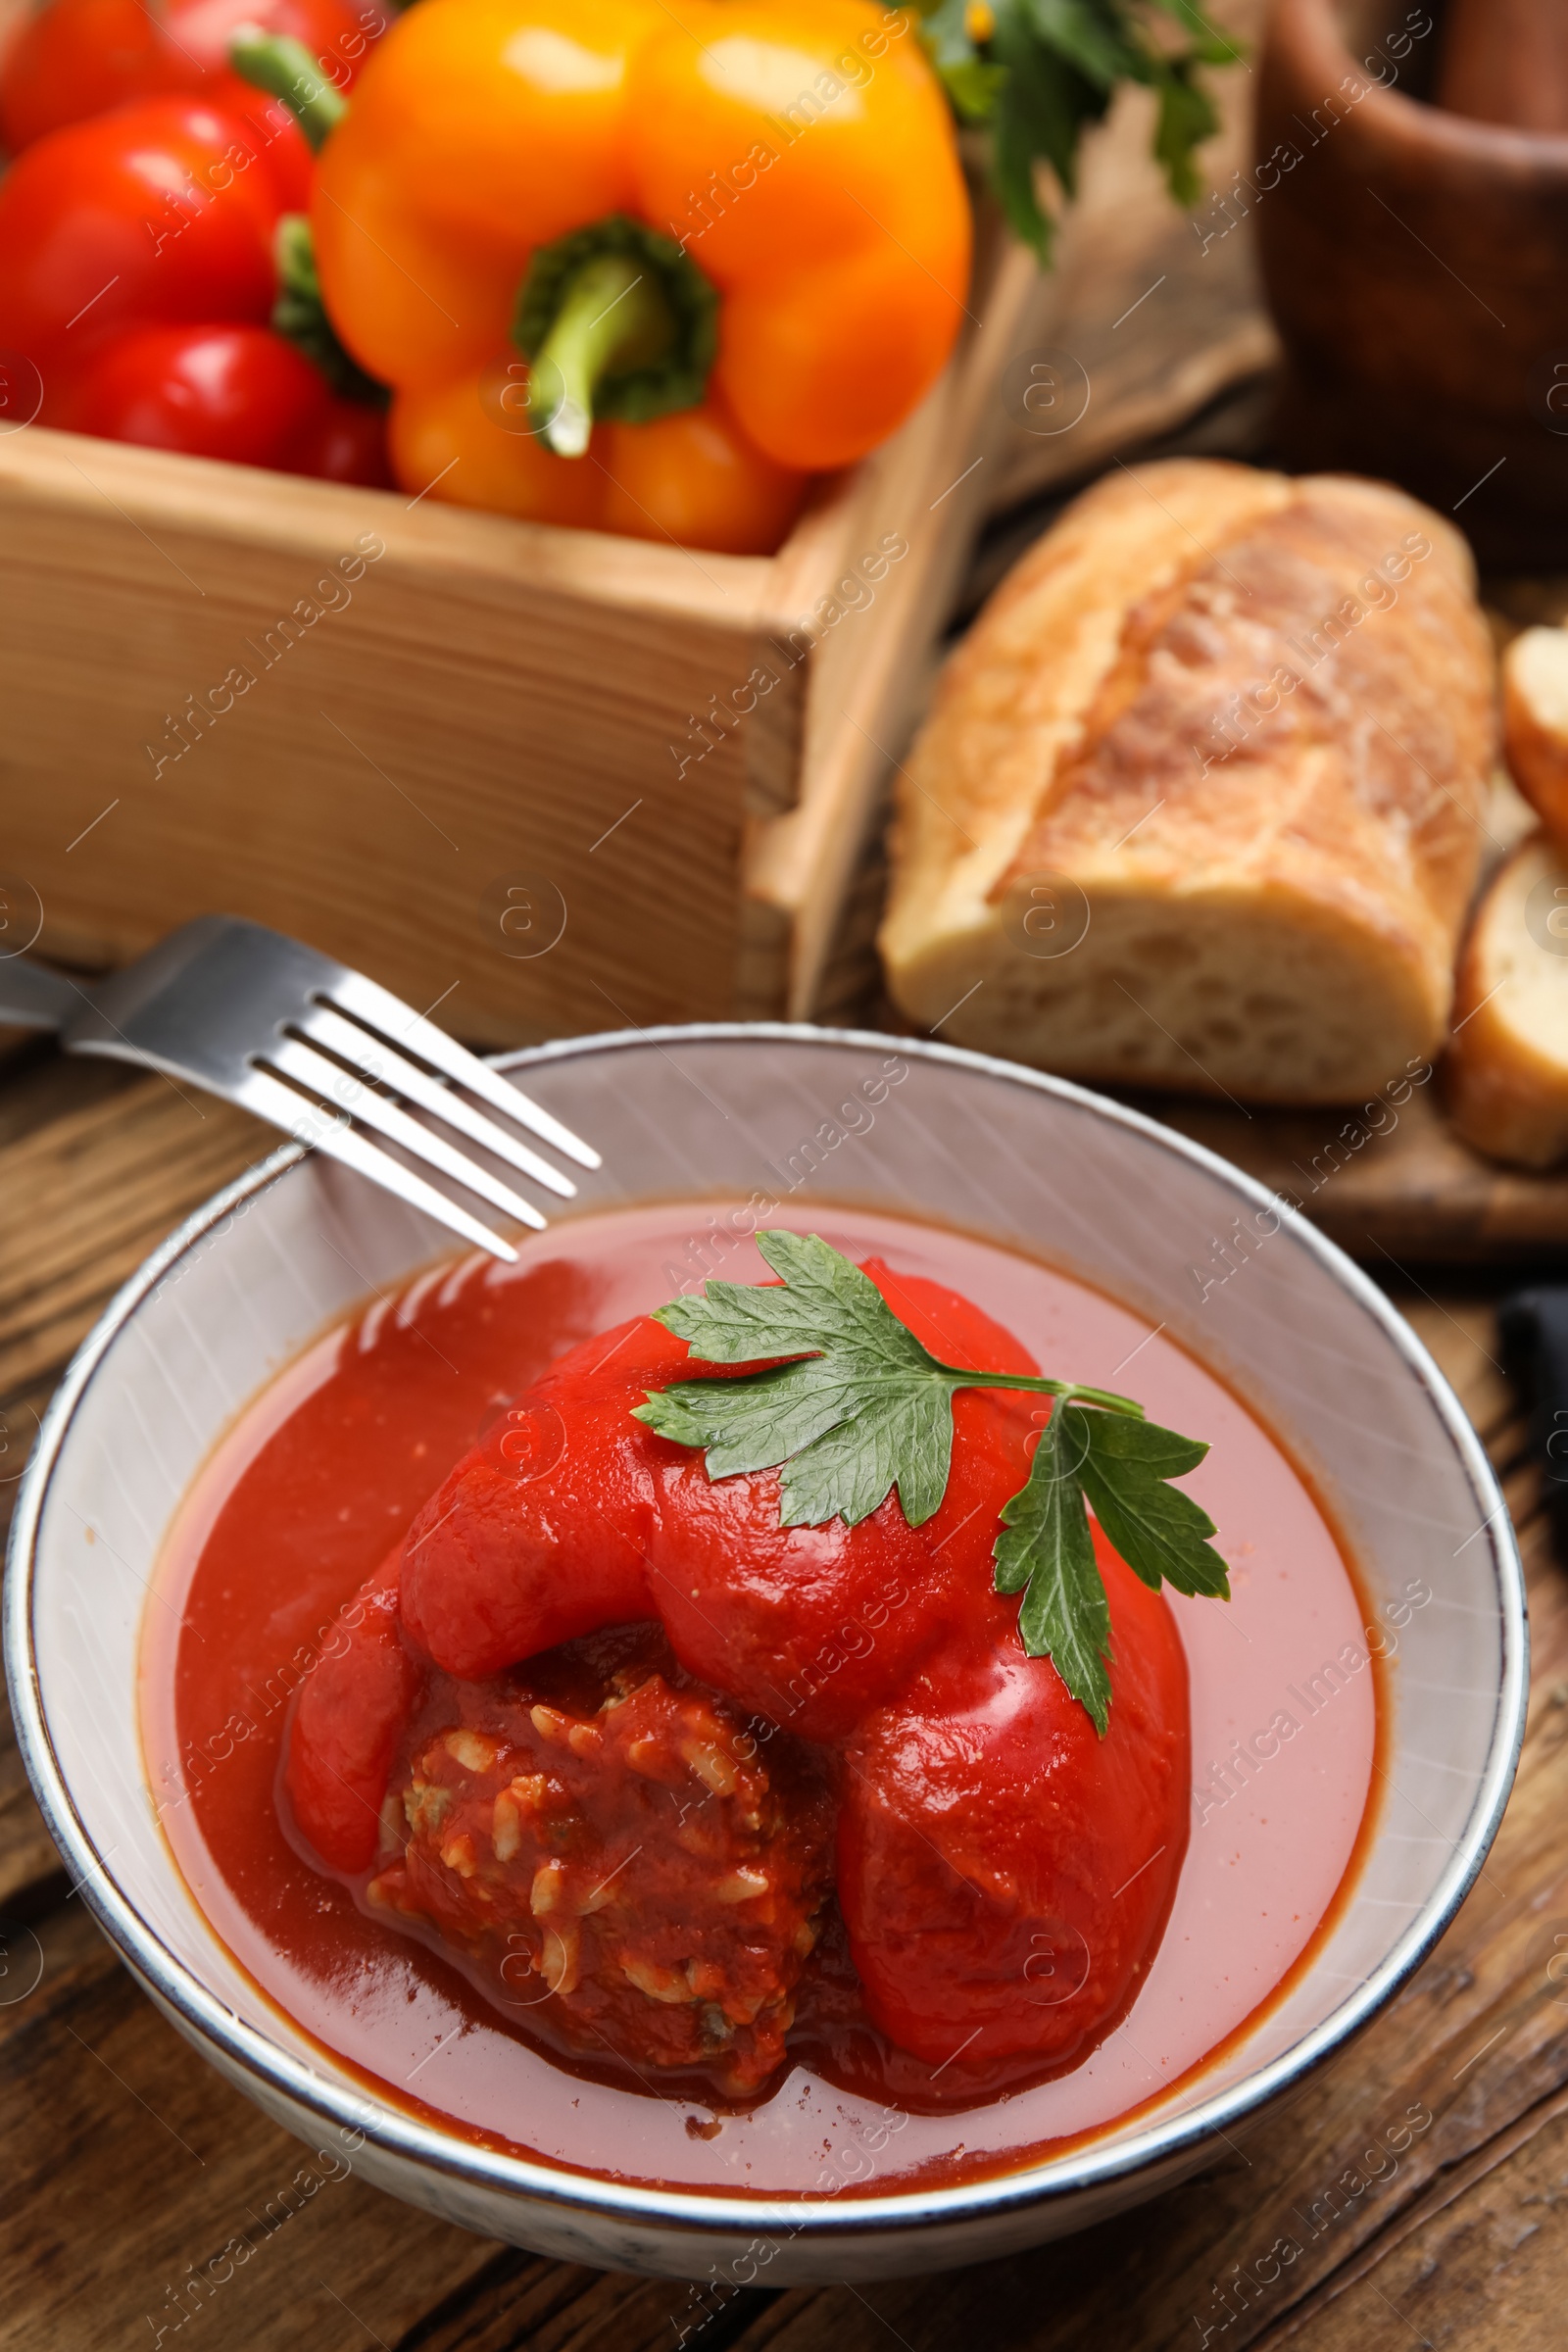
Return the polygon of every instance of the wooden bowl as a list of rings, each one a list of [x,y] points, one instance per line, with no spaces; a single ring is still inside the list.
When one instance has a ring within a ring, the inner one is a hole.
[[[1388,476],[1458,518],[1486,562],[1518,566],[1568,563],[1568,137],[1499,128],[1422,102],[1436,66],[1439,9],[1391,7],[1388,0],[1275,0],[1259,67],[1256,166],[1239,203],[1254,208],[1265,285],[1290,363],[1280,413],[1281,439],[1292,462]]]

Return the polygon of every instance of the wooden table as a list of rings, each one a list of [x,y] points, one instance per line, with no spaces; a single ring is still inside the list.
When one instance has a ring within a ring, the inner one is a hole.
[[[1547,1971],[1568,1942],[1568,1586],[1548,1555],[1536,1473],[1523,1461],[1520,1420],[1496,1360],[1493,1303],[1504,1278],[1472,1272],[1399,1284],[1394,1295],[1453,1381],[1502,1475],[1524,1546],[1534,1616],[1534,1677],[1529,1732],[1515,1793],[1483,1878],[1445,1940],[1395,2007],[1284,2115],[1226,2147],[1204,2177],[1108,2226],[1005,2264],[875,2285],[770,2292],[596,2274],[502,2248],[397,2204],[353,2177],[329,2183],[268,2234],[265,2217],[306,2154],[207,2068],[139,1994],[73,1892],[33,1807],[7,1726],[0,1746],[0,2352],[199,2343],[210,2352],[672,2352],[936,2350],[982,2342],[989,2352],[1154,2352],[1154,2347],[1272,2345],[1291,2336],[1312,2352],[1402,2352],[1413,2341],[1452,2352],[1559,2340],[1568,2282],[1568,1989]],[[119,1282],[183,1213],[267,1148],[267,1135],[238,1114],[105,1065],[71,1064],[33,1047],[0,1067],[0,1491],[9,1504],[34,1421],[69,1354]],[[244,2231],[257,2250],[192,2311],[176,2302],[181,2281]],[[1419,2103],[1434,2119],[1401,2156],[1356,2169],[1383,2130]],[[1263,2259],[1283,2235],[1300,2250],[1284,2269]]]

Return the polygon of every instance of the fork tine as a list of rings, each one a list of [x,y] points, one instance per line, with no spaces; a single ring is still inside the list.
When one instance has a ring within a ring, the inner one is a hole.
[[[563,1198],[573,1198],[577,1187],[542,1156],[514,1139],[444,1084],[382,1043],[380,1039],[323,1004],[313,1004],[298,1024],[314,1042],[337,1054],[371,1078],[379,1080]]]
[[[429,1130],[309,1046],[285,1037],[267,1048],[267,1065],[325,1096],[330,1106],[341,1108],[521,1222],[542,1230],[547,1221],[534,1205]],[[354,1087],[354,1101],[344,1102],[342,1092],[346,1084]]]
[[[369,1181],[403,1199],[410,1205],[506,1262],[516,1262],[517,1250],[466,1210],[357,1133],[346,1123],[312,1103],[260,1069],[251,1068],[232,1090],[230,1099],[301,1142],[340,1160]]]
[[[569,1129],[432,1023],[418,1015],[383,988],[356,972],[345,971],[334,978],[326,992],[330,1002],[394,1042],[412,1050],[504,1114],[547,1142],[585,1169],[601,1167],[602,1156]]]

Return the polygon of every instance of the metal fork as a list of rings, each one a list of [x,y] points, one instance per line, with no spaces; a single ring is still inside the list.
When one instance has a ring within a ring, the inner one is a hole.
[[[0,961],[0,1021],[56,1030],[67,1051],[142,1064],[220,1096],[354,1169],[450,1229],[511,1262],[518,1253],[503,1237],[360,1132],[359,1122],[523,1225],[542,1230],[547,1220],[536,1206],[401,1106],[400,1097],[561,1199],[575,1195],[573,1181],[465,1098],[470,1095],[582,1168],[598,1168],[599,1152],[425,1018],[367,977],[286,936],[242,919],[212,915],[185,925],[137,961],[88,990],[17,955]]]

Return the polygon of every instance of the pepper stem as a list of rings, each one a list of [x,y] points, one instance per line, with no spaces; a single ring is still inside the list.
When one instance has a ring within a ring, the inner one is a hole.
[[[287,36],[269,34],[253,24],[237,28],[229,43],[229,61],[234,71],[244,79],[288,106],[313,151],[318,153],[348,108],[347,99],[324,77],[302,43]]]
[[[301,351],[319,370],[339,397],[385,409],[389,400],[388,388],[362,370],[337,337],[321,296],[311,220],[301,214],[281,216],[274,230],[273,249],[278,274],[278,291],[271,315],[271,328]]]
[[[675,243],[625,216],[611,216],[534,251],[519,297],[513,338],[529,361],[532,429],[557,455],[582,458],[597,419],[640,423],[701,402],[716,349],[717,293]]]
[[[674,341],[674,320],[655,276],[629,256],[606,252],[585,263],[567,284],[552,327],[534,363],[531,376],[534,402],[544,418],[539,434],[558,455],[575,459],[586,453],[593,425],[595,395],[604,376],[657,364],[666,356]]]

